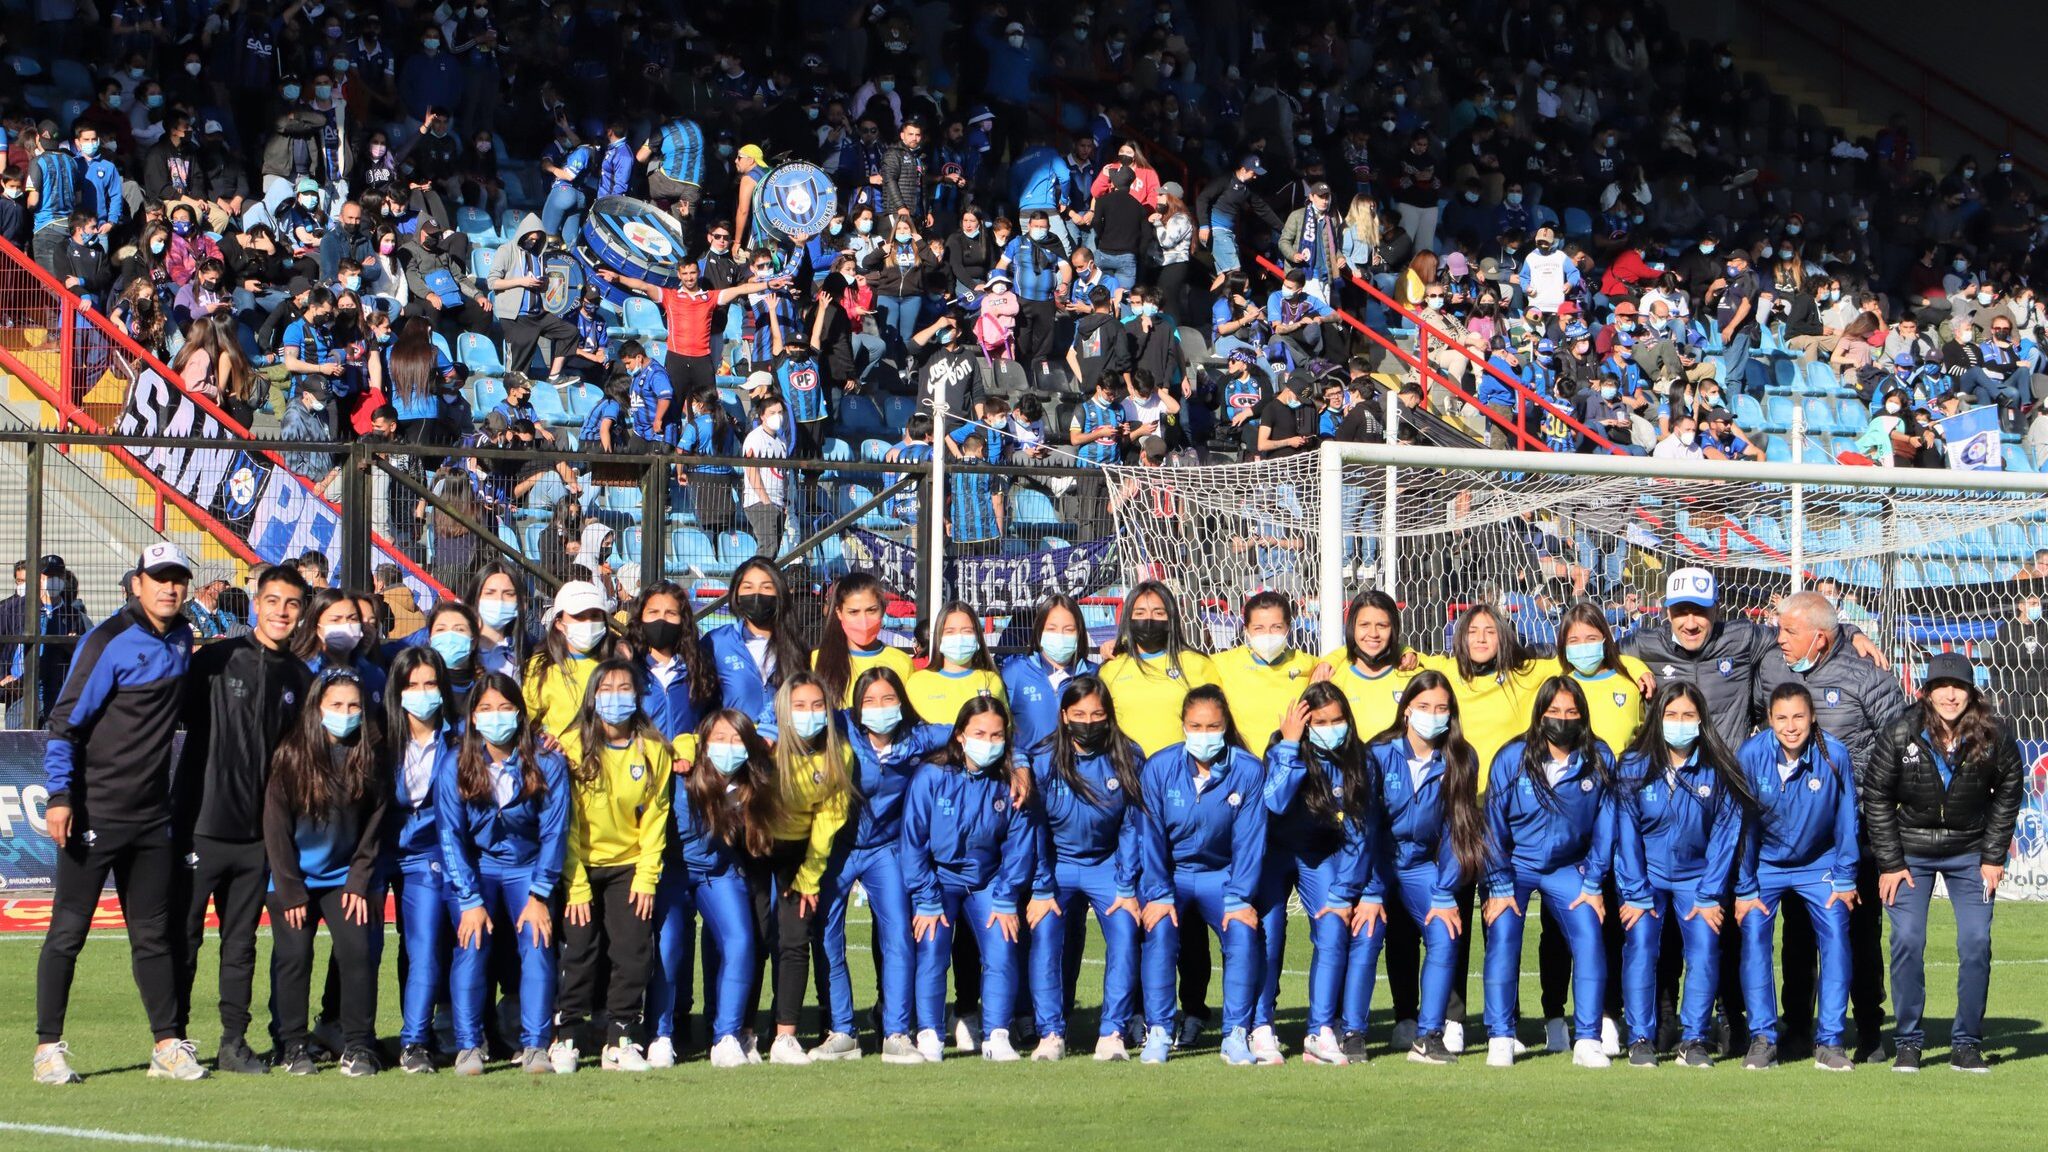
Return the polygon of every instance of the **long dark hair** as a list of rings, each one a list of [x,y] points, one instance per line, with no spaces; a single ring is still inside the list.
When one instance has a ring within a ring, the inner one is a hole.
[[[441,711],[437,714],[438,740],[452,747],[457,741],[456,719],[458,715],[448,670],[438,653],[425,646],[404,648],[396,655],[388,672],[384,697],[385,724],[392,737],[394,762],[402,766],[405,748],[410,739],[410,714],[405,710],[402,700],[411,676],[419,667],[426,666],[433,670],[442,701]]]
[[[679,584],[663,578],[645,587],[629,604],[623,638],[624,645],[644,660],[650,651],[646,638],[643,616],[647,605],[655,596],[669,596],[677,602],[682,620],[682,634],[674,654],[680,659],[692,702],[702,709],[720,700],[721,690],[715,662],[702,644],[699,627],[688,592]]]
[[[1703,692],[1691,681],[1673,680],[1660,685],[1648,705],[1645,721],[1639,728],[1617,773],[1617,786],[1625,803],[1635,805],[1641,788],[1664,777],[1673,748],[1663,734],[1663,712],[1674,700],[1688,700],[1700,716],[1700,733],[1692,749],[1700,764],[1711,769],[1717,780],[1717,792],[1732,797],[1745,811],[1757,811],[1758,801],[1730,749],[1721,740],[1712,723],[1712,716]]]
[[[721,708],[706,714],[696,732],[696,757],[683,782],[684,800],[703,818],[713,837],[753,857],[766,857],[773,847],[771,831],[778,817],[780,797],[773,751],[747,716],[737,710]],[[745,766],[727,777],[710,764],[708,749],[712,729],[721,722],[731,725],[748,754]]]
[[[531,660],[531,666],[525,674],[528,679],[537,680],[564,665],[572,658],[564,630],[556,627],[564,615],[556,612],[548,621],[542,632],[540,643]],[[604,618],[606,632],[584,657],[603,662],[616,658],[619,639],[612,617],[607,613]]]
[[[1014,725],[1010,711],[1000,699],[991,695],[978,695],[966,700],[957,714],[952,732],[946,744],[932,755],[930,762],[960,771],[986,771],[990,776],[1006,775],[1004,768],[1013,749]],[[1003,724],[1004,754],[994,767],[980,770],[965,755],[963,731],[971,719],[986,713],[993,713],[999,716]]]
[[[885,683],[897,693],[901,715],[896,727],[887,733],[893,744],[907,737],[919,722],[902,679],[893,669],[878,664],[864,670],[854,683],[848,713],[856,730],[850,740],[857,741],[867,740],[868,731],[861,722],[865,708],[864,699],[869,688],[876,683]],[[827,701],[828,707],[833,699],[828,692]]]
[[[1348,731],[1338,749],[1326,750],[1304,734],[1301,750],[1304,763],[1322,771],[1336,785],[1335,790],[1312,785],[1301,788],[1296,794],[1310,814],[1322,823],[1333,826],[1341,822],[1366,823],[1373,806],[1372,774],[1361,735],[1357,730],[1347,696],[1332,683],[1311,683],[1300,699],[1312,713],[1333,705],[1338,708]]]
[[[849,598],[863,594],[875,596],[878,606],[886,605],[886,589],[882,582],[870,573],[856,572],[841,577],[831,585],[826,598],[823,629],[816,650],[813,670],[825,686],[828,703],[846,699],[849,684],[853,678],[850,642],[839,619],[839,611]]]
[[[388,381],[393,399],[416,403],[434,390],[436,381],[437,348],[432,344],[433,326],[425,317],[415,317],[402,324],[386,359]]]
[[[477,652],[481,642],[481,622],[475,610],[462,601],[451,599],[439,600],[428,612],[421,632],[423,646],[431,641],[436,620],[448,615],[458,616],[467,624],[472,641],[471,653],[461,668],[447,668],[451,681],[467,684],[473,684],[480,669]]]
[[[1244,748],[1244,743],[1228,704],[1227,698],[1219,686],[1204,685],[1189,690],[1183,698],[1180,715],[1184,727],[1189,711],[1199,704],[1212,704],[1219,709],[1224,719],[1225,750],[1232,748]]]
[[[1950,737],[1959,742],[1960,752],[1953,759],[1958,766],[1966,762],[1981,764],[1992,758],[2000,732],[2000,724],[1984,695],[1973,685],[1968,688],[1970,699],[1963,712],[1953,724],[1943,719],[1933,706],[1927,692],[1923,691],[1916,704],[1921,728],[1930,735],[1937,749],[1947,755],[1946,742],[1941,738]]]
[[[637,709],[624,725],[634,738],[665,745],[665,740],[638,704],[642,679],[633,662],[613,657],[598,662],[585,687],[584,697],[574,722],[574,729],[580,741],[580,756],[570,766],[571,777],[577,784],[588,785],[602,777],[602,756],[606,746],[604,723],[597,715],[595,703],[602,682],[611,672],[624,672],[632,683]]]
[[[1529,662],[1529,657],[1514,629],[1497,607],[1489,603],[1478,603],[1470,606],[1460,615],[1454,628],[1452,640],[1452,655],[1456,663],[1459,679],[1468,683],[1490,675],[1506,676],[1521,671]],[[1498,634],[1497,653],[1493,661],[1483,665],[1471,660],[1468,650],[1468,638],[1474,619],[1482,615],[1493,621]]]
[[[538,754],[529,715],[518,682],[502,672],[480,672],[472,685],[465,717],[466,725],[457,758],[457,791],[466,802],[493,796],[488,744],[477,731],[474,721],[480,700],[488,693],[496,692],[513,705],[520,722],[513,747],[521,766],[522,782],[519,798],[524,799],[540,795],[546,788],[546,780],[537,761]]]
[[[932,619],[929,651],[935,668],[944,667],[944,658],[940,654],[940,643],[948,618],[957,614],[967,616],[973,627],[977,646],[975,654],[967,661],[970,668],[987,672],[995,671],[993,660],[989,653],[981,619],[972,606],[961,600],[947,602]]]
[[[1147,675],[1155,674],[1150,663],[1137,658],[1139,651],[1132,633],[1132,614],[1138,601],[1148,595],[1159,597],[1166,615],[1167,635],[1165,652],[1168,675],[1180,674],[1182,656],[1189,648],[1184,636],[1182,616],[1177,600],[1165,584],[1158,581],[1144,581],[1132,589],[1125,599],[1124,609],[1119,619],[1114,651],[1133,656],[1141,672]]]
[[[325,673],[314,684],[294,726],[273,754],[271,786],[281,788],[292,814],[307,817],[317,824],[325,824],[334,812],[359,802],[376,784],[383,741],[381,721],[369,703],[367,688],[352,671],[338,670]],[[343,683],[356,688],[362,698],[362,724],[351,750],[344,757],[331,755],[335,742],[324,726],[321,707],[328,693]]]
[[[1536,691],[1529,726],[1525,733],[1520,766],[1523,775],[1530,779],[1540,803],[1555,811],[1560,802],[1545,772],[1549,743],[1543,731],[1544,714],[1559,694],[1570,695],[1580,712],[1581,734],[1578,746],[1567,751],[1578,756],[1585,770],[1604,785],[1612,782],[1602,752],[1602,745],[1592,730],[1589,707],[1585,695],[1575,680],[1568,676],[1553,676],[1545,679]]]
[[[1569,676],[1576,675],[1576,670],[1566,655],[1567,642],[1566,638],[1574,624],[1585,624],[1595,629],[1600,635],[1603,645],[1602,669],[1619,674],[1623,670],[1619,648],[1603,610],[1591,602],[1581,601],[1570,606],[1562,615],[1557,626],[1556,658],[1561,675]]]
[[[343,589],[324,587],[314,590],[289,640],[290,651],[301,660],[309,660],[324,653],[324,644],[318,622],[320,616],[338,603],[347,602],[354,605],[358,597],[356,593]],[[351,661],[364,656],[363,643],[359,642],[358,646],[350,655]]]
[[[1101,701],[1110,730],[1110,738],[1106,750],[1115,776],[1127,802],[1140,803],[1140,761],[1133,753],[1133,744],[1118,728],[1113,698],[1105,684],[1093,674],[1070,678],[1061,688],[1055,731],[1051,741],[1051,761],[1055,774],[1088,803],[1101,807],[1101,800],[1079,768],[1078,759],[1066,717],[1066,711],[1092,696]]]
[[[1449,678],[1438,671],[1423,670],[1410,680],[1396,704],[1394,722],[1370,742],[1374,745],[1399,740],[1406,749],[1408,708],[1425,692],[1441,688],[1449,700],[1449,726],[1434,744],[1445,762],[1445,773],[1440,795],[1444,823],[1463,879],[1470,881],[1480,875],[1486,866],[1489,840],[1487,818],[1479,797],[1479,764],[1477,754],[1464,736],[1456,692]]]
[[[1055,609],[1064,609],[1070,613],[1078,632],[1075,659],[1076,663],[1087,660],[1087,626],[1078,601],[1070,595],[1063,593],[1054,593],[1047,596],[1041,601],[1033,624],[1032,637],[1034,654],[1040,651],[1049,617]]]
[[[533,600],[527,575],[508,562],[501,560],[491,560],[481,564],[473,570],[464,590],[464,602],[478,613],[479,629],[478,638],[481,645],[481,622],[480,601],[485,584],[494,575],[504,575],[514,588],[519,615],[503,634],[512,644],[516,658],[515,667],[523,669],[531,647],[530,634]]]
[[[799,641],[788,585],[779,569],[765,558],[757,556],[745,561],[735,569],[728,585],[736,591],[749,572],[760,571],[769,578],[775,591],[776,610],[768,625],[768,650],[774,657],[775,670],[768,680],[769,688],[779,688],[784,677],[808,668],[808,653]],[[828,692],[827,707],[836,707]]]
[[[1401,614],[1397,603],[1391,595],[1378,588],[1362,590],[1348,605],[1345,616],[1345,646],[1348,659],[1354,664],[1362,664],[1369,668],[1382,668],[1391,666],[1400,660],[1404,647],[1401,637]],[[1358,622],[1368,609],[1384,612],[1392,623],[1389,644],[1377,660],[1370,659],[1361,649],[1356,638]]]

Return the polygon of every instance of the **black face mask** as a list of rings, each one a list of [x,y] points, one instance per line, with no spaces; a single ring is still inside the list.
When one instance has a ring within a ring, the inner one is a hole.
[[[1396,654],[1394,649],[1390,646],[1377,653],[1363,653],[1360,660],[1369,670],[1377,671],[1390,666],[1394,663]]]
[[[1543,736],[1550,744],[1567,749],[1576,749],[1585,737],[1585,721],[1577,719],[1544,718],[1541,723]]]
[[[679,623],[665,620],[642,621],[642,634],[647,644],[651,649],[659,651],[673,651],[677,646],[682,636],[682,628]]]
[[[1107,720],[1082,722],[1069,722],[1067,726],[1068,731],[1075,744],[1086,754],[1099,754],[1108,744],[1111,733],[1111,723]]]
[[[745,594],[734,597],[734,606],[739,615],[749,623],[758,626],[765,626],[776,618],[778,597],[773,594]]]
[[[1162,619],[1132,620],[1130,628],[1131,636],[1142,651],[1158,652],[1166,647],[1168,639],[1168,622]]]

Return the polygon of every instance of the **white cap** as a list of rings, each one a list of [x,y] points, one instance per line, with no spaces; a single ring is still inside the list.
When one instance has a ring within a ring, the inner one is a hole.
[[[750,393],[763,390],[773,390],[776,386],[776,377],[765,371],[754,371],[745,378],[743,388]]]
[[[161,579],[159,573],[172,569],[182,570],[188,580],[193,575],[193,566],[176,544],[167,541],[158,541],[144,549],[135,566],[136,570]]]
[[[1667,607],[1678,604],[1690,604],[1708,608],[1715,607],[1717,589],[1715,576],[1708,570],[1697,568],[1685,568],[1674,571],[1667,580],[1665,603]]]
[[[602,589],[592,582],[580,580],[573,580],[562,584],[544,618],[550,624],[557,615],[566,614],[572,617],[594,610],[602,612],[607,610],[607,599]]]

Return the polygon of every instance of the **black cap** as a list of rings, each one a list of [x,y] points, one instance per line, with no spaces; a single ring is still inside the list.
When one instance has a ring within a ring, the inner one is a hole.
[[[55,554],[48,554],[43,557],[40,568],[40,574],[46,576],[56,576],[64,574],[68,569],[62,557]]]
[[[1956,652],[1944,652],[1930,658],[1923,684],[1925,688],[1931,688],[1942,682],[1955,682],[1974,689],[1976,685],[1974,669],[1968,658]]]
[[[295,297],[311,291],[314,285],[306,276],[295,276],[288,282],[287,296]]]
[[[1726,408],[1715,408],[1706,413],[1706,419],[1710,422],[1717,422],[1722,421],[1733,422],[1734,418],[1733,414]]]

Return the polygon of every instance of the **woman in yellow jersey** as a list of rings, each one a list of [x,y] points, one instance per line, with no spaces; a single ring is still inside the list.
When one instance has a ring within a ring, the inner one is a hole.
[[[672,753],[668,742],[640,708],[638,675],[631,661],[600,661],[588,676],[586,695],[574,722],[560,737],[569,767],[573,801],[564,874],[565,900],[561,988],[558,1000],[557,1037],[549,1053],[557,1072],[573,1071],[578,1053],[573,1039],[595,1009],[601,945],[610,971],[605,1003],[609,1021],[601,1064],[605,1070],[644,1071],[649,1067],[638,1034],[650,962],[651,924],[669,830]]]
[[[775,716],[779,735],[774,749],[778,796],[769,854],[749,860],[749,873],[758,937],[768,939],[771,896],[774,908],[774,1011],[777,1034],[768,1054],[771,1063],[801,1065],[813,1062],[796,1034],[807,989],[812,946],[822,942],[822,918],[817,915],[820,887],[836,837],[848,818],[851,752],[832,718],[831,700],[817,677],[801,671],[785,679],[775,695]],[[743,1038],[743,1047],[751,1050],[750,1036]]]
[[[958,601],[947,604],[936,617],[932,628],[934,659],[927,667],[911,673],[906,682],[912,708],[924,722],[949,727],[966,701],[982,696],[992,696],[1007,705],[1007,691],[985,644],[980,619],[969,605]]]
[[[546,618],[546,629],[539,651],[533,655],[522,678],[522,689],[530,718],[542,731],[559,741],[576,726],[587,696],[587,685],[596,666],[610,654],[607,642],[606,596],[594,583],[570,580],[560,587]]]
[[[1311,679],[1329,681],[1345,695],[1362,734],[1384,733],[1396,723],[1398,703],[1407,685],[1423,669],[1416,667],[1404,670],[1400,667],[1407,651],[1401,642],[1400,613],[1396,601],[1384,591],[1368,588],[1352,600],[1346,611],[1346,645],[1325,655]]]
[[[914,672],[910,654],[880,641],[884,615],[884,585],[868,573],[852,573],[834,582],[826,598],[824,631],[810,663],[827,691],[829,697],[840,701],[839,707],[852,708],[854,683],[869,667],[888,667],[907,682]]]
[[[1262,758],[1284,716],[1309,685],[1318,660],[1293,645],[1293,607],[1287,596],[1266,590],[1247,599],[1244,609],[1243,644],[1213,656],[1213,667],[1248,750]]]
[[[1219,685],[1216,669],[1207,656],[1189,646],[1184,634],[1179,606],[1166,586],[1154,580],[1138,584],[1126,599],[1118,634],[1100,674],[1115,703],[1119,727],[1149,757],[1183,740],[1179,719],[1183,698],[1194,687]]]
[[[1443,657],[1423,659],[1422,665],[1445,673],[1450,678],[1459,703],[1463,732],[1479,758],[1481,791],[1486,789],[1488,769],[1496,752],[1527,729],[1529,703],[1537,686],[1551,671],[1533,659],[1498,607],[1483,602],[1468,607],[1455,624],[1450,653]]]
[[[1650,678],[1649,670],[1639,659],[1621,654],[1602,610],[1594,604],[1582,602],[1567,608],[1557,628],[1560,646],[1556,674],[1568,675],[1577,681],[1588,699],[1589,721],[1594,735],[1618,758],[1641,728],[1645,695],[1639,685]]]

